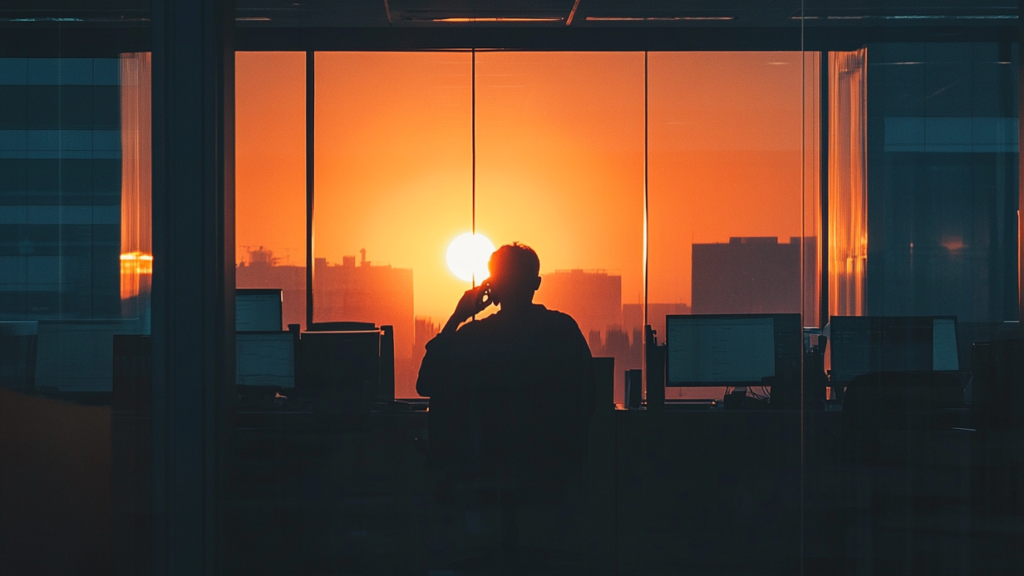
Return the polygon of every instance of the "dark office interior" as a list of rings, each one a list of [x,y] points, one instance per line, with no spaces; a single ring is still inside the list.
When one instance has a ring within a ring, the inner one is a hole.
[[[109,574],[368,575],[999,575],[1024,573],[1024,237],[1020,223],[1021,11],[1018,2],[817,0],[530,0],[471,2],[447,0],[6,0],[0,7],[0,573],[7,575]],[[524,292],[551,311],[551,328],[486,340],[487,331],[525,318],[497,261],[516,242],[540,258]],[[540,455],[528,467],[505,466],[510,454]],[[549,359],[572,353],[572,371]]]

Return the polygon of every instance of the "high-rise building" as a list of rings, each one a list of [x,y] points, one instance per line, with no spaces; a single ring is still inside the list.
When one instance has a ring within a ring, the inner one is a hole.
[[[664,342],[666,315],[691,314],[691,307],[685,303],[648,303],[647,308],[647,322],[656,332],[659,344]],[[644,322],[644,304],[623,304],[623,328],[628,332],[641,333],[638,338],[642,338]]]
[[[791,238],[789,243],[780,244],[776,237],[732,237],[728,243],[692,244],[692,310],[694,314],[712,313],[801,313],[801,244],[799,236]],[[812,289],[817,285],[816,247],[815,238],[806,238],[803,249],[805,290]]]
[[[282,317],[282,330],[289,324],[299,324],[306,327],[306,281],[305,266],[279,265],[278,258],[274,257],[272,251],[261,246],[256,250],[248,251],[248,260],[239,264],[236,269],[236,287],[241,288],[271,288],[283,290]]]
[[[562,270],[542,275],[542,282],[534,300],[549,308],[569,314],[575,319],[584,334],[589,334],[591,330],[603,331],[609,326],[622,326],[621,291],[621,276],[609,274],[603,270],[574,270]]]
[[[414,337],[410,357],[406,360],[396,360],[396,397],[403,398],[415,397],[415,383],[418,375],[418,371],[426,351],[426,345],[440,330],[441,326],[433,321],[431,317],[415,317],[414,322]]]
[[[621,302],[621,276],[607,273],[603,270],[574,270],[559,270],[553,273],[542,275],[542,282],[534,300],[550,308],[569,314],[576,320],[582,332],[587,338],[593,355],[614,357],[616,395],[624,388],[624,369],[639,368],[639,362],[633,358],[628,336],[623,330],[623,310]]]

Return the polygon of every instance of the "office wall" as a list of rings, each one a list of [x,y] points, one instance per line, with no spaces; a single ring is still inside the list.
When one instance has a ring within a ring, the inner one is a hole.
[[[121,155],[118,58],[0,58],[0,257],[0,320],[64,320],[120,317],[119,278]]]

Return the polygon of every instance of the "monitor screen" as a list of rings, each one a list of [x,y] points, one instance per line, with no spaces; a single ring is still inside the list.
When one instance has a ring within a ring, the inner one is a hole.
[[[856,376],[873,372],[892,371],[957,371],[959,367],[956,337],[956,320],[952,317],[855,317],[833,316],[830,322],[830,339],[829,344],[832,380],[838,382],[848,382]]]
[[[237,333],[236,338],[236,381],[239,386],[262,386],[289,389],[295,387],[295,336],[290,332],[278,332],[260,333]]]
[[[667,373],[668,386],[732,386],[759,385],[776,376],[776,323],[773,315],[689,315],[685,316],[669,316],[666,321]],[[795,345],[799,347],[800,335],[798,330]],[[795,325],[799,331],[799,321]]]
[[[236,289],[236,332],[266,331],[280,331],[282,327],[282,289]]]

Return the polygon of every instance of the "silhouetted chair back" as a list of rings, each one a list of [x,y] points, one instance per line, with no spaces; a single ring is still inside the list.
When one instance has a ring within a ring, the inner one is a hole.
[[[525,503],[555,503],[564,499],[566,480],[581,470],[585,459],[586,445],[592,413],[585,418],[581,430],[570,429],[565,405],[579,399],[567,398],[555,400],[551,398],[552,391],[534,382],[521,382],[514,388],[491,387],[481,390],[451,390],[432,396],[430,403],[430,435],[429,450],[434,464],[447,469],[449,473],[439,494],[442,501],[467,499],[477,503],[494,504],[499,498]],[[598,405],[609,411],[613,410],[614,366],[612,358],[597,358],[595,364]],[[549,449],[557,443],[561,449]]]

